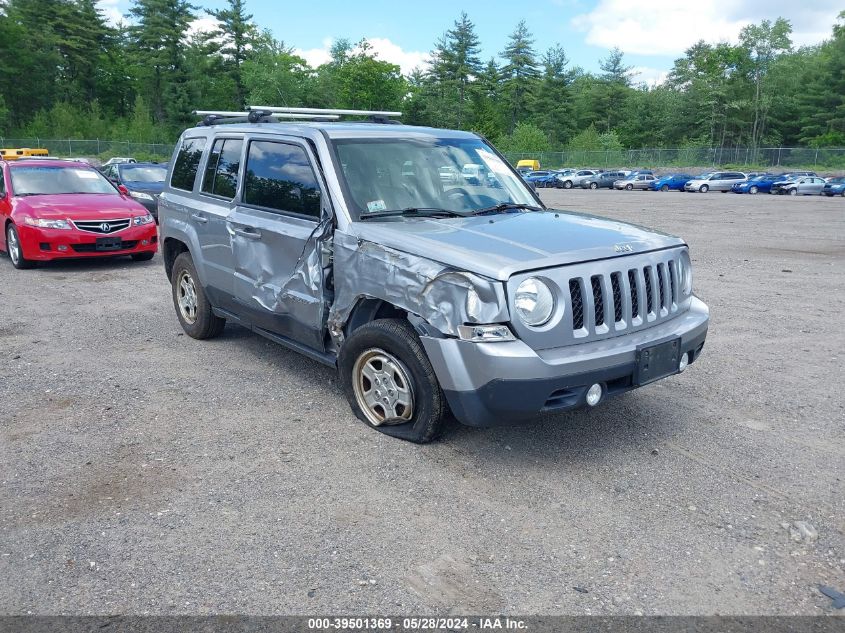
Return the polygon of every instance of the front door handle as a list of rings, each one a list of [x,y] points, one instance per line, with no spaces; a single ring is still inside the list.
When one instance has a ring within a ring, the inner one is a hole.
[[[191,218],[196,221],[203,224],[208,222],[208,219],[203,215],[199,213],[195,213],[191,215]]]
[[[245,238],[253,240],[257,240],[261,238],[261,234],[258,230],[246,228],[237,228],[233,230],[236,234]]]

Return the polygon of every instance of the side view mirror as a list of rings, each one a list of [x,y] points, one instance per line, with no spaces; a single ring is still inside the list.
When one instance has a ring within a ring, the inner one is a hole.
[[[2,192],[0,192],[0,200],[4,200],[6,197],[6,192],[4,191]]]
[[[129,190],[123,185],[118,185],[117,188],[120,193],[125,196],[129,194]]]

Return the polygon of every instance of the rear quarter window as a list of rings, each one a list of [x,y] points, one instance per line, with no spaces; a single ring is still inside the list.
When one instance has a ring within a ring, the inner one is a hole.
[[[185,138],[176,157],[174,164],[170,183],[171,187],[182,190],[189,191],[193,190],[200,162],[206,143],[206,137],[198,137],[194,138]]]

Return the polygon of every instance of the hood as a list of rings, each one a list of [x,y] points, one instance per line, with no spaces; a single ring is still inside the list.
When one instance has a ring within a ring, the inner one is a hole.
[[[29,212],[36,217],[43,218],[82,220],[91,219],[114,219],[139,215],[145,215],[148,211],[140,204],[130,198],[116,194],[57,194],[28,196],[16,199],[16,211]]]
[[[146,182],[124,181],[124,185],[131,191],[143,192],[153,194],[158,194],[162,192],[164,187],[164,182]]]
[[[351,226],[358,238],[492,278],[506,280],[514,273],[657,250],[685,244],[679,238],[643,227],[580,213],[564,211],[515,213],[448,219],[405,219],[356,222]]]

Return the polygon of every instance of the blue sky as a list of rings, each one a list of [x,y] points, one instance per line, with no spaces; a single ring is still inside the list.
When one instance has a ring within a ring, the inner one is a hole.
[[[379,57],[398,64],[406,71],[424,62],[435,41],[464,10],[470,15],[481,41],[484,60],[498,55],[517,22],[524,18],[535,39],[538,53],[559,42],[564,48],[572,63],[588,70],[598,70],[598,62],[615,44],[626,53],[626,60],[638,73],[634,80],[650,83],[660,81],[677,57],[697,39],[735,41],[743,25],[783,16],[793,21],[795,45],[811,45],[829,37],[836,16],[845,6],[841,0],[813,0],[804,4],[789,0],[697,0],[688,3],[675,0],[540,0],[521,2],[498,0],[477,1],[425,0],[415,2],[378,0],[359,1],[323,0],[318,3],[247,0],[247,6],[260,28],[267,28],[315,65],[325,60],[331,40],[344,37],[355,41],[367,37]],[[126,13],[131,0],[100,0],[100,5],[112,21]],[[224,0],[194,0],[195,4],[209,8],[221,8]],[[208,28],[210,21],[206,16],[197,23],[197,28]]]

